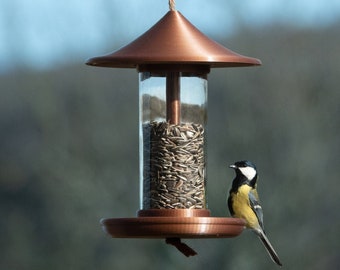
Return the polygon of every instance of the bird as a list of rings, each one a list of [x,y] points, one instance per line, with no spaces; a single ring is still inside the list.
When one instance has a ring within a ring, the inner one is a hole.
[[[238,161],[228,167],[235,169],[236,175],[232,183],[232,186],[229,192],[229,196],[227,201],[230,214],[234,217],[244,219],[246,223],[246,227],[254,232],[259,238],[263,244],[271,258],[277,265],[282,266],[282,264],[277,254],[266,235],[264,230],[263,215],[263,211],[259,201],[259,198],[257,190],[257,185],[258,175],[256,167],[252,162],[246,160]]]

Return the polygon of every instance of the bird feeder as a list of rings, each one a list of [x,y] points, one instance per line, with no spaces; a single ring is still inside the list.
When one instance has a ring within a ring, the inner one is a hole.
[[[86,64],[94,66],[117,68],[136,68],[139,74],[139,89],[140,187],[140,208],[136,217],[126,218],[109,218],[100,220],[104,230],[113,237],[122,238],[205,238],[234,237],[241,233],[245,224],[242,219],[223,217],[213,217],[207,207],[206,142],[207,106],[207,76],[211,68],[254,66],[261,64],[260,60],[235,53],[207,37],[194,26],[179,12],[175,10],[173,1],[169,1],[170,10],[153,27],[129,44],[110,54],[89,59]]]

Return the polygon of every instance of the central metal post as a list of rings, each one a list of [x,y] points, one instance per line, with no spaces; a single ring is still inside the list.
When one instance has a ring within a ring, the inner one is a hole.
[[[171,124],[176,124],[176,125],[180,123],[181,110],[180,101],[180,72],[168,72],[166,76],[166,120]]]

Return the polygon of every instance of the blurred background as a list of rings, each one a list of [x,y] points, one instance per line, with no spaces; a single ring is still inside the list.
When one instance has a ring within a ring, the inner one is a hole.
[[[270,260],[257,237],[249,231],[234,239],[195,239],[185,241],[198,252],[198,256],[187,258],[162,240],[112,239],[101,230],[99,220],[104,217],[134,217],[139,209],[138,142],[138,78],[136,70],[109,69],[89,67],[84,64],[87,58],[111,52],[133,40],[150,28],[168,11],[168,2],[164,0],[125,1],[109,0],[84,1],[76,0],[45,1],[2,0],[0,4],[0,211],[0,269],[262,269],[274,269],[275,265]],[[340,263],[339,139],[340,63],[340,1],[307,0],[185,1],[177,0],[177,9],[205,34],[236,52],[261,59],[264,64],[260,67],[221,69],[212,69],[209,75],[208,166],[208,203],[213,216],[227,216],[226,197],[235,173],[225,166],[241,159],[248,159],[256,163],[260,174],[259,191],[264,210],[266,230],[286,269],[340,269]]]

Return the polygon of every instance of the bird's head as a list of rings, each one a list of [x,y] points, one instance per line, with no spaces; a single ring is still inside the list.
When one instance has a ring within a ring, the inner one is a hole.
[[[256,167],[252,162],[248,161],[244,160],[245,161],[239,161],[229,166],[230,168],[234,169],[237,175],[242,175],[245,177],[250,181],[255,179],[256,181],[257,173]]]

